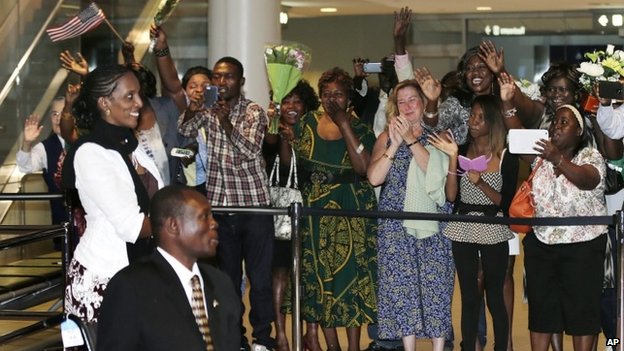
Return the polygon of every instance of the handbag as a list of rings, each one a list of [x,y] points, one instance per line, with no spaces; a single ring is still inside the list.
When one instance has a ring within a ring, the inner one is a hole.
[[[279,186],[279,170],[280,158],[277,154],[269,179],[269,189],[271,204],[274,207],[288,207],[292,203],[303,202],[302,195],[298,188],[297,170],[294,150],[291,146],[291,158],[289,174],[285,187]],[[292,235],[291,230],[291,218],[287,215],[275,215],[274,220],[275,238],[281,240],[290,240]]]
[[[531,218],[535,217],[535,204],[533,200],[532,189],[532,179],[537,169],[541,166],[543,159],[540,160],[529,176],[520,186],[512,199],[508,212],[510,218]],[[509,226],[512,231],[520,233],[527,233],[531,231],[531,225],[512,224]]]
[[[612,195],[620,191],[624,186],[624,179],[621,172],[615,169],[610,166],[608,161],[606,165],[605,186],[605,195]]]

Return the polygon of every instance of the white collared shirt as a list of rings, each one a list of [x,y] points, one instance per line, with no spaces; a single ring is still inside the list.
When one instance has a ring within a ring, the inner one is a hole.
[[[48,167],[47,154],[45,148],[41,141],[33,146],[29,152],[24,151],[20,148],[17,153],[16,158],[16,163],[20,172],[28,174],[40,171]],[[56,135],[61,143],[62,147],[65,147],[65,141],[60,135]]]
[[[169,264],[175,272],[179,279],[183,287],[188,301],[190,306],[192,307],[192,285],[191,280],[196,274],[199,278],[202,291],[204,291],[204,283],[198,266],[196,262],[192,265],[192,270],[190,270],[174,257],[166,251],[160,247],[156,248]],[[208,316],[206,297],[203,293],[204,299],[204,305],[206,309],[206,315]]]

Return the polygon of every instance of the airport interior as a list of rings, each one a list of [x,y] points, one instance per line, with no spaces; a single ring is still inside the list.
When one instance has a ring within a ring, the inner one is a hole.
[[[551,62],[561,60],[577,63],[585,60],[584,53],[604,49],[610,44],[622,50],[624,34],[624,3],[568,1],[538,2],[455,0],[433,1],[425,5],[420,1],[396,0],[349,0],[327,1],[305,0],[180,0],[172,14],[162,25],[167,34],[171,54],[179,73],[199,64],[210,68],[220,56],[237,57],[245,67],[244,95],[267,108],[270,97],[263,53],[266,44],[298,42],[310,48],[311,60],[302,75],[314,86],[324,70],[337,66],[352,74],[354,57],[377,62],[393,52],[392,30],[395,12],[406,6],[413,10],[406,46],[413,67],[427,67],[437,80],[456,67],[460,57],[468,49],[488,40],[503,49],[507,71],[515,78],[537,84]],[[16,154],[21,145],[25,119],[34,113],[44,116],[55,97],[64,95],[68,83],[76,84],[80,79],[62,67],[59,56],[62,51],[81,52],[92,68],[112,60],[121,61],[122,40],[134,44],[136,61],[156,72],[155,59],[150,49],[149,27],[164,0],[96,0],[107,21],[77,38],[52,42],[44,29],[66,22],[92,2],[84,0],[0,0],[0,112],[0,232],[0,350],[63,350],[60,325],[63,320],[63,293],[68,255],[61,248],[68,226],[51,225],[48,188],[40,172],[24,175],[16,166]],[[515,294],[512,335],[515,351],[531,350],[528,327],[528,307],[523,298],[523,256],[522,248],[514,266]],[[456,281],[452,305],[456,350],[460,349],[460,291]],[[359,349],[366,350],[372,341],[363,327]],[[492,322],[488,314],[488,343],[485,350],[493,350]],[[418,350],[432,350],[429,340],[418,340]],[[49,118],[42,118],[43,137],[51,131]],[[287,316],[287,332],[293,349],[292,319]],[[564,349],[573,350],[571,337],[564,336]],[[600,333],[597,350],[604,350],[605,338]],[[379,83],[372,73],[367,80],[373,87]],[[341,345],[346,345],[347,335],[340,329]]]

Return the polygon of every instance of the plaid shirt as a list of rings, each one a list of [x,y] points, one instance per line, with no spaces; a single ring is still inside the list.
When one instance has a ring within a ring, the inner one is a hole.
[[[206,174],[206,186],[208,199],[213,206],[264,206],[269,205],[268,181],[265,169],[264,160],[261,153],[263,140],[268,120],[263,109],[257,104],[241,95],[228,116],[234,128],[229,139],[215,116],[208,109],[200,112],[186,122],[182,123],[184,115],[181,115],[178,121],[178,131],[185,137],[197,138],[199,128],[204,127],[206,134],[205,142],[207,154],[204,163]]]

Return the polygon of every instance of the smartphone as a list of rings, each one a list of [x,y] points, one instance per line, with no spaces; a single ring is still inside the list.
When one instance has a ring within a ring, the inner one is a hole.
[[[549,137],[548,130],[542,129],[510,129],[508,133],[508,138],[509,152],[515,154],[539,154],[539,152],[533,149],[536,145],[536,142],[542,139],[548,139]]]
[[[195,152],[189,149],[181,148],[174,147],[173,149],[172,147],[170,154],[174,157],[187,158],[191,158],[195,156]]]
[[[620,100],[624,100],[624,85],[620,82],[603,81],[599,81],[599,96],[600,98]]]
[[[382,71],[382,63],[380,62],[370,62],[368,63],[364,63],[363,66],[363,71],[366,73],[381,73]]]
[[[204,92],[204,104],[205,108],[210,108],[214,106],[217,101],[219,97],[218,92],[218,86],[209,85],[205,87]]]

